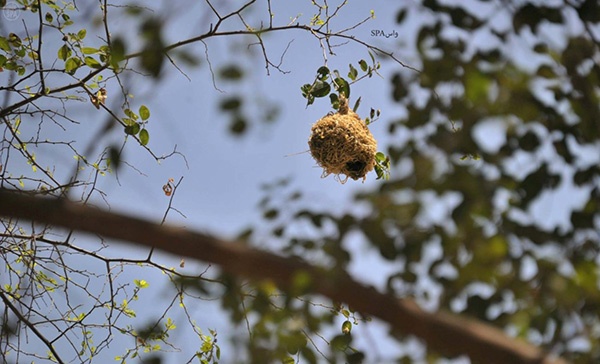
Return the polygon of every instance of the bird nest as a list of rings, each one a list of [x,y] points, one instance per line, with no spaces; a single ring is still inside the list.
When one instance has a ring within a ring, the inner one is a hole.
[[[366,124],[356,113],[349,109],[347,101],[342,97],[340,101],[340,107],[337,113],[329,114],[320,119],[312,126],[309,144],[311,154],[316,161],[323,169],[323,178],[333,173],[341,183],[345,183],[349,177],[355,180],[365,179],[368,172],[372,171],[376,163],[377,143]]]

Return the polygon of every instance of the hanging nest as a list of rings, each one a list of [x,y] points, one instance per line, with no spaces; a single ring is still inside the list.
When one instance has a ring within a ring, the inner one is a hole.
[[[340,106],[337,113],[325,115],[312,126],[309,144],[311,155],[323,169],[323,178],[334,173],[340,182],[345,183],[349,177],[356,180],[361,178],[365,179],[368,172],[372,171],[376,163],[377,143],[363,120],[354,112],[348,108],[348,102],[344,97],[340,97]],[[346,175],[345,179],[339,176]]]

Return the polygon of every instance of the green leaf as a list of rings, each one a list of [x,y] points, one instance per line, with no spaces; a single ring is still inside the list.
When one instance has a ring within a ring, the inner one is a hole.
[[[362,71],[366,72],[368,70],[368,66],[367,62],[363,59],[362,58],[359,62],[360,67]]]
[[[0,67],[3,67],[6,62],[7,62],[7,58],[3,55],[0,55]]]
[[[330,92],[331,91],[331,87],[328,83],[320,81],[316,81],[313,85],[311,89],[310,93],[313,97],[318,98],[327,96]]]
[[[350,86],[348,82],[344,79],[340,77],[338,77],[334,80],[334,84],[336,89],[339,93],[344,95],[347,99],[349,99],[350,93]]]
[[[332,339],[330,343],[331,347],[335,350],[342,351],[346,349],[350,343],[352,338],[348,335],[338,335]]]
[[[317,71],[317,78],[322,81],[323,81],[327,78],[330,73],[330,70],[325,66],[321,66]]]
[[[99,52],[100,51],[96,48],[90,47],[85,47],[81,48],[83,54],[95,54]]]
[[[358,72],[355,67],[351,64],[350,63],[349,68],[348,77],[353,81],[355,81],[358,75]]]
[[[356,101],[354,107],[353,106],[353,111],[355,112],[357,111],[359,106],[360,106],[361,98],[360,96]]]
[[[5,64],[5,69],[12,71],[18,70],[17,69],[18,67],[16,63],[12,61],[7,61]]]
[[[137,123],[132,123],[134,124],[126,125],[125,128],[125,133],[129,135],[135,135],[139,133],[141,128],[139,124]]]
[[[177,327],[176,326],[171,318],[167,318],[167,323],[166,321],[165,326],[167,331],[173,330]]]
[[[136,114],[130,109],[128,108],[124,110],[125,115],[126,115],[130,118],[135,121],[136,120],[139,118],[137,114]]]
[[[139,288],[147,288],[149,285],[147,281],[143,280],[134,279],[134,284]]]
[[[144,146],[148,144],[149,140],[149,134],[147,130],[148,129],[142,129],[139,133],[140,144]]]
[[[67,44],[65,44],[59,48],[58,53],[58,58],[64,61],[65,61],[71,56],[72,52],[70,48]]]
[[[0,49],[1,49],[7,52],[10,52],[11,48],[10,48],[8,40],[4,37],[1,37],[0,35]]]
[[[45,18],[46,22],[51,23],[53,21],[53,17],[51,13],[47,12],[45,15]]]
[[[80,67],[82,63],[80,58],[76,57],[70,57],[65,63],[65,71],[70,74],[74,74],[76,70]]]
[[[13,47],[18,48],[22,46],[22,41],[20,37],[14,33],[10,33],[8,38],[9,42]]]
[[[348,320],[347,320],[343,322],[342,327],[342,333],[346,335],[350,334],[352,329],[352,323]]]
[[[77,33],[77,37],[80,41],[84,39],[85,38],[87,33],[86,29],[82,29]]]
[[[101,68],[102,66],[97,60],[91,57],[87,56],[88,57],[85,57],[84,61],[86,65],[92,68]]]
[[[145,105],[141,105],[139,109],[139,114],[142,120],[146,120],[149,119],[150,115],[150,111],[149,110]]]
[[[332,107],[336,110],[338,110],[340,105],[339,104],[339,98],[337,94],[333,93],[329,94],[330,100]]]

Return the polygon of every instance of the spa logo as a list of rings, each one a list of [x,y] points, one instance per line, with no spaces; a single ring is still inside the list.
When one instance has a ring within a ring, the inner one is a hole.
[[[2,14],[5,19],[9,21],[13,21],[19,18],[19,8],[16,2],[12,1],[8,1],[2,8]]]
[[[387,32],[383,30],[379,29],[375,29],[371,30],[371,36],[374,37],[396,38],[398,38],[399,35],[397,31],[396,30],[390,31],[392,32]]]

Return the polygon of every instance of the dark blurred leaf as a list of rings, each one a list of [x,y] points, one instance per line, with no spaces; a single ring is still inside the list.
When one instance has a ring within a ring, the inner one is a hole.
[[[393,89],[392,94],[393,100],[398,102],[408,95],[407,85],[405,85],[403,80],[400,74],[398,73],[397,73],[392,76],[391,81]]]
[[[520,138],[519,142],[519,146],[525,151],[526,151],[530,152],[535,150],[539,147],[540,143],[539,137],[537,135],[534,131],[530,130],[529,130]]]
[[[581,20],[588,22],[596,23],[600,22],[600,3],[596,0],[584,0],[584,1],[579,3],[579,4],[576,8],[579,16]]]
[[[121,154],[120,150],[118,146],[113,145],[109,147],[108,154],[108,159],[107,164],[109,164],[115,169],[113,170],[118,170],[120,166],[121,162]]]
[[[244,74],[243,70],[238,66],[233,64],[224,67],[219,70],[219,74],[220,78],[227,80],[233,81],[237,81],[243,78]]]
[[[237,110],[241,107],[242,101],[241,97],[233,96],[235,97],[231,97],[221,100],[220,105],[220,109],[224,111],[233,111]]]
[[[118,63],[125,59],[126,52],[126,48],[125,43],[121,37],[114,37],[111,42],[110,47],[110,64],[112,68],[118,69]]]
[[[279,215],[279,211],[276,209],[269,209],[263,213],[263,217],[268,220],[270,220],[274,219]]]
[[[535,33],[539,24],[545,20],[554,23],[563,23],[562,9],[543,6],[527,3],[515,13],[513,19],[513,28],[518,32],[525,26],[527,26]]]
[[[343,351],[347,348],[351,341],[352,340],[350,335],[345,335],[341,334],[336,336],[331,340],[330,344],[333,349],[337,351]]]
[[[396,18],[396,23],[400,24],[404,22],[405,18],[406,18],[407,10],[406,8],[403,8],[397,13]]]
[[[235,116],[230,125],[230,132],[234,134],[235,135],[240,135],[247,131],[248,124],[246,120],[246,119],[239,115]]]

